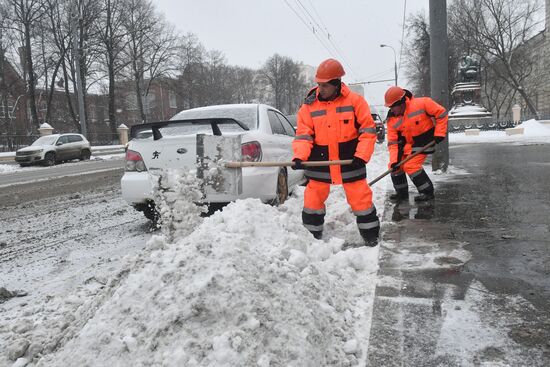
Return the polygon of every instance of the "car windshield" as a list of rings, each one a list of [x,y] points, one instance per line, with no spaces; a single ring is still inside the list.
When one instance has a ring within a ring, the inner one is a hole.
[[[41,137],[32,143],[31,146],[49,145],[53,145],[55,142],[57,138],[57,136],[53,136],[49,135],[51,136],[45,136]]]
[[[217,118],[227,118],[236,120],[248,127],[248,129],[253,130],[257,129],[258,121],[258,107],[255,105],[242,105],[244,106],[228,107],[223,106],[207,108],[201,108],[182,111],[174,116],[171,120],[194,119]]]

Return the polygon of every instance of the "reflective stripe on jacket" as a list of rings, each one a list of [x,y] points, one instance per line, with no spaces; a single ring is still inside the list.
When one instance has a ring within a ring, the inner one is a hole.
[[[346,85],[342,82],[341,93],[334,101],[318,101],[318,88],[312,89],[298,112],[296,137],[293,144],[294,157],[305,161],[316,161],[352,159],[354,155],[368,162],[373,152],[376,139],[376,129],[368,104],[363,97],[351,91]],[[306,176],[313,180],[337,184],[344,182],[352,182],[366,177],[366,169],[364,164],[352,165],[339,166],[309,167],[306,171]]]
[[[409,94],[406,99],[406,107],[403,116],[392,116],[387,119],[388,142],[388,149],[390,153],[390,164],[393,162],[398,162],[399,147],[397,143],[401,135],[405,140],[405,144],[403,149],[404,157],[413,153],[432,141],[434,136],[446,137],[448,118],[446,109],[428,97],[422,97],[416,98]],[[426,154],[433,153],[433,149],[429,149],[425,151]]]

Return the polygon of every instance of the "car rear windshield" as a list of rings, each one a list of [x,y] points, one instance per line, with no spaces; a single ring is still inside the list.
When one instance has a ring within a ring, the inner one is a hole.
[[[213,133],[212,126],[210,120],[187,120],[183,122],[175,122],[168,126],[159,128],[160,133],[164,136],[204,134],[208,135]],[[228,119],[226,120],[217,120],[216,124],[222,134],[230,133],[234,132],[241,133],[244,131],[242,127],[237,124],[234,120]]]
[[[255,105],[242,105],[244,106],[232,107],[226,107],[222,106],[216,107],[202,108],[187,110],[181,112],[175,115],[171,120],[194,119],[217,118],[227,118],[236,120],[248,127],[248,129],[253,130],[257,129],[258,121],[258,107]]]
[[[55,142],[57,138],[57,136],[53,136],[49,135],[51,136],[45,136],[41,137],[32,143],[31,146],[48,145],[53,145]]]

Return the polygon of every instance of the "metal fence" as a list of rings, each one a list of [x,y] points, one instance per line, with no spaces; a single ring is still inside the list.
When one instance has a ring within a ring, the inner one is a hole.
[[[98,133],[98,134],[92,132],[92,133],[88,134],[87,138],[90,142],[92,146],[103,145],[116,145],[120,144],[118,134],[108,133]]]
[[[452,120],[450,120],[448,129],[449,133],[453,133],[462,132],[467,129],[478,129],[482,131],[500,130],[504,130],[507,128],[514,127],[517,125],[511,120],[495,120],[481,121],[483,120],[475,121],[469,121],[465,123],[455,123],[454,125]]]
[[[33,141],[35,141],[40,135],[0,135],[0,152],[10,152],[15,151],[20,148],[31,145]]]
[[[34,141],[40,137],[38,134],[34,135],[10,135],[0,134],[0,152],[13,152],[21,148],[31,145]],[[103,133],[99,134],[91,133],[87,137],[90,142],[92,146],[105,145],[120,145],[118,134],[107,133]]]

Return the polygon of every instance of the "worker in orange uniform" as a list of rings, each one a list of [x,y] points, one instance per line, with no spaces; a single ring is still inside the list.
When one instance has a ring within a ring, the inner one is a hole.
[[[295,140],[293,141],[294,163],[293,169],[305,169],[305,174],[309,179],[304,195],[304,204],[302,219],[305,227],[319,240],[322,236],[325,212],[325,202],[329,194],[331,184],[343,184],[347,200],[355,214],[359,231],[366,245],[376,247],[380,226],[375,207],[372,201],[372,192],[366,180],[366,165],[371,158],[376,140],[376,130],[369,106],[363,97],[351,91],[340,79],[346,74],[340,62],[334,59],[327,59],[320,64],[317,70],[315,80],[318,86],[310,90],[297,115],[297,128]],[[301,161],[345,160],[352,159],[352,164],[315,167],[305,167]]]
[[[411,178],[419,193],[413,200],[420,202],[434,199],[434,187],[423,166],[427,154],[433,153],[434,149],[430,148],[406,162],[399,167],[395,167],[398,162],[435,140],[437,144],[444,140],[447,132],[448,118],[446,109],[428,97],[415,98],[410,91],[401,88],[397,86],[392,86],[385,92],[385,106],[390,108],[387,119],[388,145],[390,157],[389,167],[393,170],[391,177],[396,193],[389,196],[392,201],[408,200],[409,194],[406,174]]]

